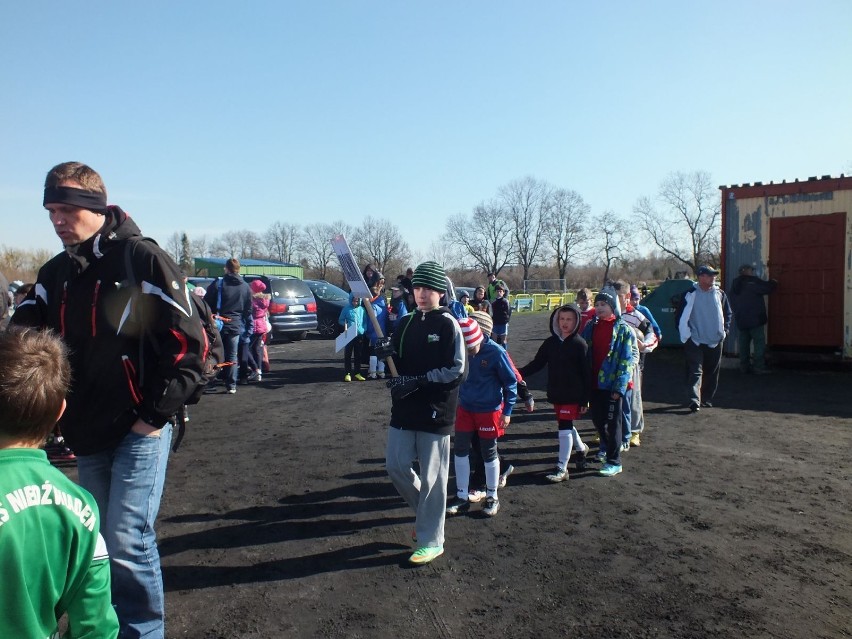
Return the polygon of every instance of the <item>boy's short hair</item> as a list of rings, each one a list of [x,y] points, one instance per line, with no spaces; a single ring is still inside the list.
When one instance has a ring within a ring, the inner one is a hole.
[[[40,331],[30,328],[12,328],[0,334],[0,435],[9,439],[33,442],[39,442],[45,438],[57,421],[63,401],[67,394],[71,378],[71,370],[65,345],[51,331]]]
[[[74,181],[78,183],[86,190],[100,193],[107,194],[106,188],[100,175],[92,168],[80,162],[64,162],[53,167],[48,173],[45,180],[44,188],[53,188],[59,186],[62,182],[69,181]]]
[[[234,273],[239,273],[241,266],[239,260],[233,257],[228,259],[225,265],[225,267],[229,272]]]
[[[592,294],[590,288],[581,288],[576,292],[575,297],[578,300],[582,300],[591,301]]]

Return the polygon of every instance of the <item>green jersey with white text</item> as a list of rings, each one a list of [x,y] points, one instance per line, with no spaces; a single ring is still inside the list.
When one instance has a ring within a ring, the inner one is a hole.
[[[104,542],[99,532],[99,514],[94,498],[85,490],[71,481],[49,463],[44,450],[25,448],[0,449],[0,627],[2,636],[24,639],[45,639],[56,636],[59,618],[67,612],[69,624],[65,637],[76,639],[114,639],[118,633],[118,620],[111,605],[109,560]]]

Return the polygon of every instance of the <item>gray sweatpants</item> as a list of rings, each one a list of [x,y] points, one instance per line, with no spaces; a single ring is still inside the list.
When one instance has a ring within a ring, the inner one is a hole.
[[[444,526],[446,513],[447,491],[451,447],[449,435],[438,435],[389,427],[386,454],[386,468],[391,480],[399,493],[416,514],[415,528],[419,547],[442,546],[444,542]],[[412,464],[416,459],[419,463],[420,476],[413,471]]]

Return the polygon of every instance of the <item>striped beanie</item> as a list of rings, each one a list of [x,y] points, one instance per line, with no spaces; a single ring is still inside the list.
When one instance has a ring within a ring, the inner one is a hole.
[[[484,338],[477,321],[470,317],[466,317],[458,320],[465,342],[465,346],[470,349],[475,347],[483,341]]]
[[[443,293],[446,291],[447,283],[445,272],[443,268],[435,261],[428,261],[419,265],[415,270],[412,280],[412,287],[425,287]]]
[[[487,312],[481,311],[473,311],[470,315],[478,324],[483,334],[490,338],[493,328],[493,321],[491,317]]]

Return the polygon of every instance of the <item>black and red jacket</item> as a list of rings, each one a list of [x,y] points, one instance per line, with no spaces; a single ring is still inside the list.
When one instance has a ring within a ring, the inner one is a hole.
[[[54,329],[69,347],[73,378],[60,426],[69,446],[79,455],[92,454],[114,446],[123,439],[137,418],[161,428],[178,410],[200,382],[207,341],[181,273],[174,261],[153,241],[144,241],[136,224],[117,207],[112,207],[103,230],[72,250],[55,256],[40,269],[35,285],[14,315],[12,324]],[[128,263],[134,274],[128,277]]]

